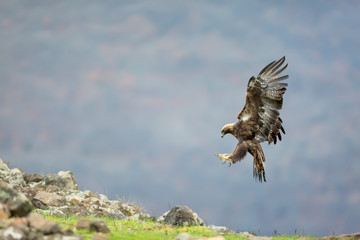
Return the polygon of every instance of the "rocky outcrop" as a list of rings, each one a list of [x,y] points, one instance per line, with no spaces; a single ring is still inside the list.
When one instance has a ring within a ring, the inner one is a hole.
[[[40,174],[26,174],[22,170],[17,168],[11,169],[0,159],[0,239],[10,240],[15,239],[54,239],[73,240],[82,239],[82,237],[75,234],[69,229],[62,229],[56,222],[47,220],[40,214],[65,216],[74,214],[81,215],[109,216],[119,219],[145,219],[150,217],[146,214],[136,205],[114,200],[109,200],[106,196],[101,194],[97,195],[88,190],[79,192],[77,183],[71,171],[61,171],[57,174],[48,174],[44,176]],[[89,221],[87,226],[82,229],[96,232],[93,239],[108,239],[105,234],[110,234],[110,229],[103,221],[96,220]],[[77,229],[80,229],[81,221],[78,222]]]
[[[97,195],[88,190],[82,191],[78,191],[78,185],[71,171],[61,171],[57,174],[48,174],[44,176],[40,174],[26,174],[20,169],[15,168],[11,169],[0,159],[0,180],[12,186],[15,192],[20,192],[23,200],[28,202],[26,209],[20,211],[28,210],[30,206],[35,208],[37,212],[52,215],[60,215],[65,216],[71,214],[83,215],[108,216],[119,219],[127,218],[136,219],[145,219],[151,217],[144,213],[142,209],[135,205],[115,200],[109,200],[105,195],[101,194]],[[19,212],[20,216],[23,212]],[[12,200],[12,197],[7,198]],[[9,205],[14,206],[14,204]]]

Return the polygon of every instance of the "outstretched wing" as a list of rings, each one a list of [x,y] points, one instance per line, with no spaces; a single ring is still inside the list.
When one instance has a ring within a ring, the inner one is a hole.
[[[282,107],[283,103],[283,95],[286,91],[287,83],[283,83],[282,81],[287,79],[289,75],[278,77],[278,75],[286,69],[287,64],[280,69],[285,60],[285,56],[277,61],[273,61],[260,71],[257,77],[251,77],[248,83],[245,106],[238,116],[238,119],[243,121],[251,130],[255,135],[255,139],[259,142],[267,141],[276,143],[277,139],[281,140],[280,129],[284,134],[285,132],[282,126],[282,121],[279,115],[279,111]]]

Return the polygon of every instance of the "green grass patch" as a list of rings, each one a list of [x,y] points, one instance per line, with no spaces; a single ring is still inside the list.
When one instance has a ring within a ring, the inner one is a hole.
[[[72,216],[68,216],[64,217],[60,216],[53,216],[45,215],[45,218],[58,222],[62,228],[72,230],[77,234],[82,235],[85,240],[93,238],[94,232],[90,232],[87,230],[75,230],[75,227],[79,219],[102,220],[107,224],[110,229],[112,234],[107,235],[111,240],[122,239],[130,239],[128,240],[137,239],[142,240],[142,239],[165,240],[169,239],[173,240],[177,235],[183,232],[187,232],[193,237],[213,237],[221,235],[225,237],[226,240],[246,240],[248,236],[242,236],[239,234],[231,232],[221,233],[212,231],[203,226],[179,227],[174,227],[170,225],[162,224],[149,220],[121,220],[108,217],[98,217],[88,216],[84,217]],[[291,240],[301,238],[301,236],[274,236],[273,240]]]

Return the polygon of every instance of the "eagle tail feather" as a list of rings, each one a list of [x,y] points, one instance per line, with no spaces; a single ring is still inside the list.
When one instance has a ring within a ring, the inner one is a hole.
[[[265,171],[264,167],[263,162],[265,162],[265,156],[263,152],[263,150],[260,144],[261,143],[255,142],[257,141],[253,141],[249,143],[249,151],[253,156],[254,160],[253,161],[253,174],[254,178],[261,182],[263,181],[266,182]]]

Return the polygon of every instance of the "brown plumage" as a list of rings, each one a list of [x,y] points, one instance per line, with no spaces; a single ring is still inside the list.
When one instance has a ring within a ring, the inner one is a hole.
[[[286,69],[287,64],[281,68],[285,60],[285,56],[277,61],[273,61],[261,70],[257,77],[251,77],[248,83],[247,89],[245,106],[238,115],[238,121],[224,126],[221,132],[222,137],[229,133],[236,137],[239,141],[233,153],[229,154],[217,154],[224,162],[235,163],[242,160],[248,152],[254,157],[253,168],[253,176],[260,181],[264,180],[266,183],[265,172],[263,162],[265,162],[265,157],[260,143],[266,141],[276,144],[277,139],[282,140],[281,136],[281,132],[286,133],[282,125],[282,121],[279,115],[279,111],[282,107],[283,103],[283,96],[286,90],[287,84],[281,81],[288,79],[288,75],[278,77],[278,75]]]

